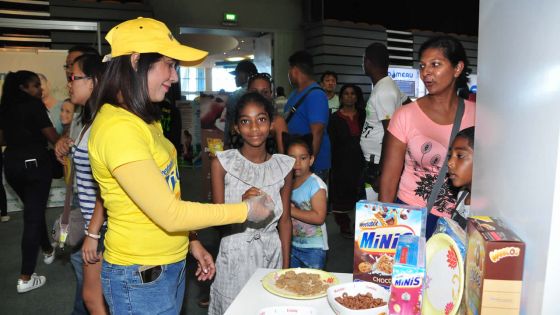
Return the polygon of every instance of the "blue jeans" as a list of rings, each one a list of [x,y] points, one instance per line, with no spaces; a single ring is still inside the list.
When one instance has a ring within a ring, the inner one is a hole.
[[[141,265],[135,265],[125,266],[113,264],[103,261],[101,277],[103,289],[103,293],[111,314],[116,314],[120,315],[125,314],[163,314],[176,315],[180,313],[183,302],[185,290],[185,259],[179,262],[165,265],[161,265],[162,269],[160,275],[152,281],[147,283],[143,283],[138,269]]]
[[[70,261],[73,267],[75,273],[76,279],[76,286],[74,304],[73,309],[71,315],[86,315],[90,313],[88,313],[84,303],[82,294],[83,280],[83,263],[81,247],[81,243],[73,249],[74,252],[70,256]]]
[[[427,240],[432,236],[435,231],[439,217],[431,213],[428,213],[427,216],[426,229],[425,234],[426,232],[426,240]]]
[[[324,269],[326,264],[326,250],[314,248],[300,248],[292,246],[291,250],[290,267],[293,268],[303,268]]]

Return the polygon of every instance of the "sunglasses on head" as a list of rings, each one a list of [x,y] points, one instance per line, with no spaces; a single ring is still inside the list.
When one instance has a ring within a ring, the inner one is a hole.
[[[272,83],[272,78],[270,74],[266,73],[257,73],[255,74],[254,74],[249,77],[249,81],[251,81],[257,79],[262,79],[267,80],[267,81]]]

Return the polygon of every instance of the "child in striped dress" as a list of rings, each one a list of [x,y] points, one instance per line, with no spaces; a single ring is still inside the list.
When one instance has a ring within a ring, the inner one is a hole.
[[[94,180],[88,155],[88,141],[93,118],[87,104],[94,87],[101,78],[104,66],[99,56],[86,54],[78,57],[74,62],[72,68],[72,74],[69,78],[68,88],[69,86],[70,101],[78,106],[84,106],[82,119],[83,127],[75,141],[67,136],[60,139],[55,148],[58,158],[62,159],[71,149],[73,166],[75,170],[75,181],[80,209],[85,221],[85,237],[81,251],[77,251],[71,255],[71,262],[78,278],[74,308],[74,312],[86,312],[80,309],[85,305],[90,314],[108,314],[103,297],[100,274],[103,246],[103,240],[106,224],[105,212],[103,208],[103,204],[99,194],[98,184]],[[83,283],[80,283],[79,279],[83,279]]]

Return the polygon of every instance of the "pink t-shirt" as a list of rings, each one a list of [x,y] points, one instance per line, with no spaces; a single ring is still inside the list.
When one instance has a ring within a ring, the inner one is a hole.
[[[440,125],[432,121],[420,108],[417,101],[398,108],[394,114],[389,124],[388,131],[399,140],[407,145],[404,168],[400,181],[397,196],[402,201],[410,205],[425,206],[444,160],[448,150],[449,139],[453,125]],[[455,198],[445,182],[431,212],[439,216],[449,216],[455,204]],[[460,130],[473,126],[475,121],[475,103],[465,100],[465,109],[461,124]]]

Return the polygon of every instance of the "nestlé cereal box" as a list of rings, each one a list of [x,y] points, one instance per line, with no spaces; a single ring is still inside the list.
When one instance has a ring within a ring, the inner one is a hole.
[[[394,258],[399,237],[403,235],[425,236],[426,208],[398,204],[367,201],[359,201],[356,205],[355,232],[353,276],[354,281],[366,281],[378,284],[386,288],[390,287],[393,270]]]
[[[467,230],[468,242],[466,265],[466,299],[467,311],[469,315],[508,315],[519,314],[520,308],[525,246],[524,242],[517,236],[499,219],[491,217],[474,217],[469,219]]]

